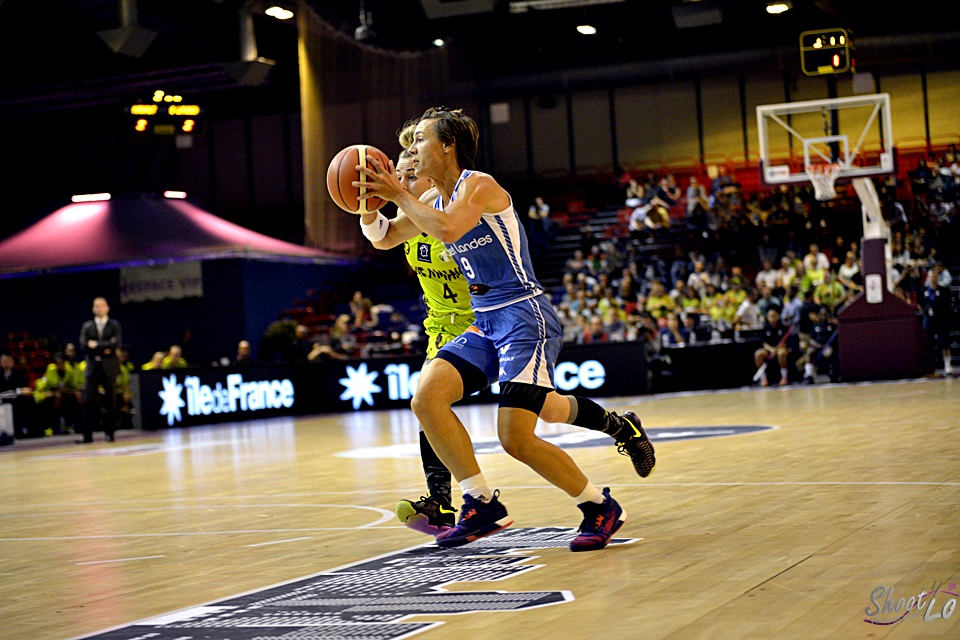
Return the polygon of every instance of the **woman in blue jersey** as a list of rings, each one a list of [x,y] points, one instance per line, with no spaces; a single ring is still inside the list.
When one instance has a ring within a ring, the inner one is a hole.
[[[554,367],[563,339],[557,315],[533,272],[525,234],[509,194],[490,175],[473,170],[479,135],[475,122],[460,111],[442,108],[429,109],[418,122],[409,151],[418,178],[431,180],[435,189],[418,199],[402,188],[392,166],[360,169],[369,179],[363,184],[369,195],[378,195],[396,204],[404,217],[391,223],[383,217],[363,226],[365,235],[376,244],[394,227],[394,241],[422,231],[443,242],[468,281],[476,322],[464,333],[444,346],[423,370],[412,406],[433,448],[458,481],[465,499],[457,527],[436,536],[440,547],[458,546],[497,532],[513,521],[482,475],[468,433],[451,407],[466,394],[500,381],[498,432],[503,449],[575,499],[584,516],[579,533],[569,546],[575,551],[602,549],[627,518],[624,511],[605,488],[601,493],[564,451],[534,435],[538,415],[570,412],[570,400],[553,392]],[[639,423],[614,416],[626,433],[636,432],[635,445],[645,450],[652,470],[654,452]],[[602,415],[580,416],[571,423],[598,422],[606,418]]]

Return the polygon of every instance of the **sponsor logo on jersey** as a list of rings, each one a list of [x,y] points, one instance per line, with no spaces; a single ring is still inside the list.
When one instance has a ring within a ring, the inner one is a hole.
[[[453,253],[468,253],[469,251],[478,249],[494,242],[492,236],[488,234],[484,236],[475,238],[468,242],[462,243],[451,243],[448,247]]]
[[[490,286],[485,284],[479,283],[469,284],[469,290],[471,295],[482,296],[489,292],[493,288]]]
[[[431,245],[427,243],[420,242],[417,246],[417,261],[422,262],[428,263],[432,262],[431,257]]]

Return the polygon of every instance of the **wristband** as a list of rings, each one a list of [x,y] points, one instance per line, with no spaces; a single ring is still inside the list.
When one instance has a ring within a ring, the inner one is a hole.
[[[389,228],[389,220],[383,214],[378,212],[377,220],[370,224],[364,224],[361,222],[361,229],[364,236],[373,243],[383,239],[387,235]]]

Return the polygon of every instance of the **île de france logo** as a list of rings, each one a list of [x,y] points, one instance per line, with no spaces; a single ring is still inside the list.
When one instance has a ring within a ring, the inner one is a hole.
[[[897,598],[894,586],[887,587],[883,585],[876,587],[869,596],[870,604],[864,609],[866,616],[864,622],[876,625],[893,625],[909,617],[920,618],[925,622],[932,622],[949,619],[954,612],[959,596],[956,583],[945,585],[945,581],[933,583],[929,591],[924,588],[915,593],[910,592]]]

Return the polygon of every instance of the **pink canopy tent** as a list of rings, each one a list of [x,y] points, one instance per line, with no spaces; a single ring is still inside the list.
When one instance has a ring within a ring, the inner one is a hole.
[[[185,200],[154,197],[143,197],[136,199],[119,199],[71,204],[57,210],[30,227],[0,242],[0,274],[12,275],[80,267],[103,268],[174,261],[242,257],[294,260],[321,263],[338,261],[334,255],[315,249],[275,239],[229,222],[201,209]]]

